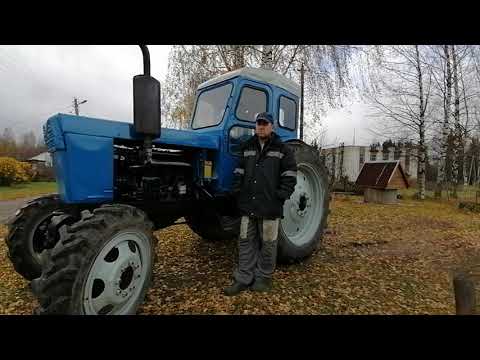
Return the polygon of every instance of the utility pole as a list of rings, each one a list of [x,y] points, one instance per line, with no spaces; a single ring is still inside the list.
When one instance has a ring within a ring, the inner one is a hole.
[[[77,101],[79,100],[75,97],[74,96],[73,104],[75,112],[75,113],[78,117],[79,113],[79,105],[83,104],[87,102],[87,100],[84,100],[80,102]]]
[[[303,141],[303,135],[304,115],[304,72],[305,74],[304,62],[302,62],[300,69],[300,77],[301,89],[300,110],[300,137],[299,135],[301,141]]]

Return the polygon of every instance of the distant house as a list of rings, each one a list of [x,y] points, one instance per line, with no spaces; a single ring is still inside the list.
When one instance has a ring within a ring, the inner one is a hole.
[[[55,181],[55,175],[51,156],[49,152],[45,152],[38,155],[25,161],[31,164],[33,169],[35,173],[34,179],[38,181]]]
[[[397,201],[398,190],[401,189],[408,188],[409,184],[406,176],[402,168],[400,161],[389,161],[385,162],[368,162],[364,164],[356,181],[356,185],[364,190],[364,202],[370,202],[388,204],[396,203]]]
[[[382,163],[386,161],[399,161],[406,176],[409,180],[413,180],[417,178],[417,167],[416,150],[404,147],[400,148],[391,147],[384,150],[380,148],[376,149],[371,146],[345,145],[321,149],[321,154],[325,161],[325,165],[329,171],[331,177],[338,181],[343,177],[347,177],[349,181],[354,182],[357,178],[363,166],[366,162],[378,162]]]
[[[27,160],[25,160],[33,165],[37,164],[42,165],[46,167],[52,167],[52,160],[51,156],[49,152],[44,152],[40,154]]]

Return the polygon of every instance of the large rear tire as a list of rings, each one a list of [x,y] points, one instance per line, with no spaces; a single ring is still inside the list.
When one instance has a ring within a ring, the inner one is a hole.
[[[57,194],[37,198],[27,203],[17,211],[16,215],[8,224],[9,231],[6,238],[6,242],[8,249],[8,256],[11,261],[16,272],[29,281],[40,276],[41,272],[40,255],[44,248],[46,232],[54,211],[62,209],[62,205]]]
[[[53,249],[45,251],[42,255],[43,270],[41,277],[32,281],[32,290],[40,304],[37,314],[91,314],[95,315],[114,314],[135,314],[139,306],[143,301],[147,291],[151,284],[156,239],[153,234],[153,225],[144,212],[134,207],[125,205],[105,205],[92,211],[83,210],[81,220],[71,225],[65,225],[59,228],[59,241]]]
[[[329,209],[329,199],[328,172],[321,162],[319,156],[313,148],[300,141],[293,141],[286,144],[293,149],[298,167],[297,182],[294,193],[285,203],[279,229],[277,258],[279,263],[290,263],[300,261],[312,255],[321,242],[324,230],[326,228]]]

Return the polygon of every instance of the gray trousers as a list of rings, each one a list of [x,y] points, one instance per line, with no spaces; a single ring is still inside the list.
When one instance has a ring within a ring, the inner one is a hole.
[[[263,278],[267,280],[271,278],[276,266],[277,242],[279,223],[279,219],[271,220],[242,216],[241,221],[240,232],[238,240],[239,257],[238,266],[234,273],[235,280],[241,283],[249,285],[255,279]]]

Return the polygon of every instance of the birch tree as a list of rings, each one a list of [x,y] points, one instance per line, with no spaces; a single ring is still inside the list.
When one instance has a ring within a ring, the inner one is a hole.
[[[446,174],[447,152],[450,129],[451,106],[452,86],[451,55],[450,49],[448,45],[434,46],[430,47],[431,53],[429,65],[431,66],[432,74],[434,81],[434,89],[432,92],[435,96],[433,101],[443,112],[442,116],[438,116],[438,121],[434,115],[432,121],[437,123],[440,132],[439,136],[434,135],[432,139],[432,149],[437,149],[438,163],[437,175],[436,180],[435,197],[441,197],[446,184]]]
[[[458,72],[457,53],[454,45],[451,46],[452,60],[453,79],[454,97],[454,152],[453,157],[454,157],[452,170],[453,174],[453,180],[454,184],[453,189],[453,196],[457,198],[457,190],[459,182],[458,180],[459,176],[459,166],[461,154],[460,146],[462,141],[461,137],[460,122],[460,97],[458,77]]]
[[[454,125],[453,130],[454,140],[452,166],[453,196],[457,197],[457,191],[467,183],[468,169],[467,159],[465,154],[467,145],[471,140],[472,133],[475,128],[475,124],[471,121],[469,108],[477,102],[479,97],[478,84],[475,80],[475,70],[472,61],[470,46],[461,46],[451,45],[450,48],[452,56],[452,73],[454,96],[454,107],[453,111]]]
[[[195,91],[199,84],[215,76],[244,67],[262,67],[270,69],[284,75],[298,83],[299,79],[298,66],[303,62],[306,68],[305,79],[305,128],[318,126],[321,122],[321,117],[326,108],[341,106],[347,90],[351,86],[349,79],[348,65],[351,60],[351,54],[357,51],[355,47],[330,45],[193,45],[191,46],[173,46],[169,59],[169,68],[165,85],[163,105],[166,122],[169,126],[184,127],[190,118],[195,96]]]
[[[403,141],[413,139],[416,143],[418,167],[417,172],[418,198],[423,200],[425,196],[426,135],[429,112],[429,103],[432,86],[432,73],[423,53],[426,50],[417,45],[411,46],[384,46],[380,49],[376,61],[377,70],[375,75],[378,86],[378,90],[366,92],[366,97],[374,111],[371,116],[378,119],[375,132],[383,137]]]

